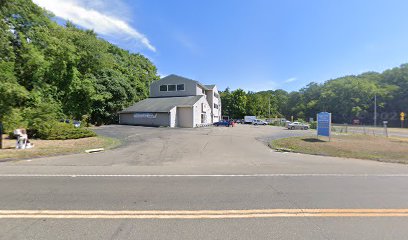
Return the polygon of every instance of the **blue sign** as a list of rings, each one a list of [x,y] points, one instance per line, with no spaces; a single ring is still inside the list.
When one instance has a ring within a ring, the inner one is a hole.
[[[317,114],[317,135],[320,136],[325,136],[330,137],[331,133],[331,113],[326,112],[322,112]]]

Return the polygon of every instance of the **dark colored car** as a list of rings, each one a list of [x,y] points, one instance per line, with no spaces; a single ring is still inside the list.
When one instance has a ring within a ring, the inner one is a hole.
[[[223,126],[228,127],[232,124],[228,121],[222,121],[214,123],[214,126]]]

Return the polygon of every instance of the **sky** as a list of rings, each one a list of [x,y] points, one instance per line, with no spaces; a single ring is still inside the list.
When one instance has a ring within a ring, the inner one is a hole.
[[[144,54],[156,65],[161,76],[175,74],[197,80],[205,84],[216,84],[221,91],[228,87],[233,90],[239,88],[249,91],[284,89],[288,91],[298,90],[311,82],[321,83],[327,80],[347,75],[354,75],[369,71],[381,72],[408,62],[408,1],[404,0],[223,0],[190,1],[185,0],[32,0],[37,4],[54,13],[59,20],[69,20],[81,28],[92,29],[101,37],[131,52]]]

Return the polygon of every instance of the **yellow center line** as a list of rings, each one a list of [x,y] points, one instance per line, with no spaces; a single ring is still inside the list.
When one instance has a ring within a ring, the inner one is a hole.
[[[0,210],[0,219],[23,218],[42,218],[65,219],[211,219],[234,218],[263,218],[286,217],[408,217],[408,209],[253,209],[251,210],[133,210],[116,211],[112,210]]]

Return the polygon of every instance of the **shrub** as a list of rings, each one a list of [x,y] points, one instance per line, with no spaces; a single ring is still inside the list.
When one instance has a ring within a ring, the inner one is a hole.
[[[44,123],[40,125],[37,129],[29,129],[28,133],[33,137],[39,138],[47,140],[59,140],[76,139],[97,136],[94,132],[88,129],[82,128],[77,128],[73,126],[73,124],[62,123],[58,122],[47,122],[49,123]]]
[[[3,124],[3,132],[9,134],[9,137],[13,138],[13,131],[18,128],[25,128],[27,127],[27,123],[24,119],[20,110],[18,109],[12,109],[9,114],[5,115],[2,122]]]
[[[315,121],[313,121],[309,123],[310,129],[317,129],[317,122]]]

